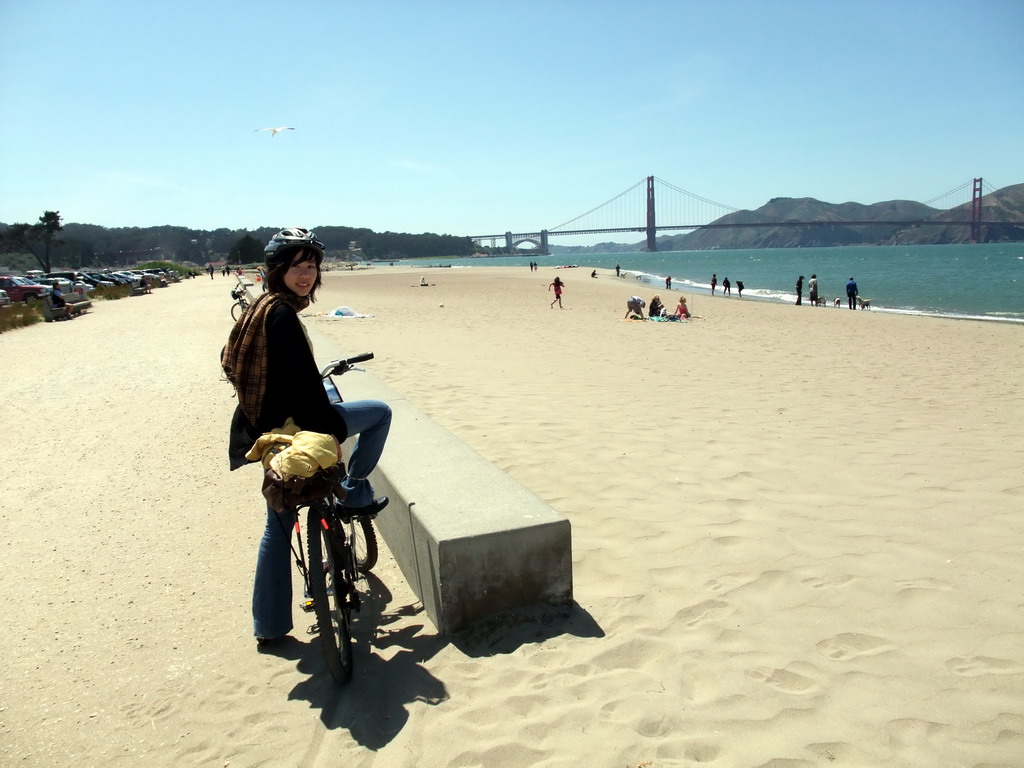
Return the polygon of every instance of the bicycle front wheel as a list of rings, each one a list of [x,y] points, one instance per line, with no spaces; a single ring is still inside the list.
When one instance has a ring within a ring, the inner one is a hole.
[[[237,321],[243,311],[242,303],[237,302],[231,306],[231,315],[233,320]]]
[[[324,526],[324,519],[320,505],[315,504],[309,508],[307,522],[308,569],[311,595],[317,620],[319,636],[329,671],[337,683],[344,684],[351,680],[353,668],[353,656],[348,601],[348,584],[342,559],[343,553],[332,531]]]
[[[350,540],[355,560],[356,567],[361,574],[368,574],[378,561],[378,543],[371,519],[366,517],[357,517],[352,520],[349,530]]]

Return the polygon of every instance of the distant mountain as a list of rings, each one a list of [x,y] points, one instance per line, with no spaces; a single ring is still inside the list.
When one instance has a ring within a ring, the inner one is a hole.
[[[900,220],[961,221],[970,219],[970,202],[949,210],[939,210],[914,201],[894,200],[867,205],[853,202],[834,204],[810,198],[774,198],[758,209],[738,211],[720,218],[712,223],[739,225],[730,227],[700,229],[685,233],[659,236],[656,243],[659,251],[682,250],[818,247],[849,245],[929,244],[965,243],[970,241],[970,228],[965,226],[920,225],[906,228],[884,222]],[[1000,189],[982,198],[983,221],[1024,222],[1024,183]],[[983,227],[983,238],[985,242],[1024,241],[1024,224],[1006,224]],[[551,247],[552,253],[591,252],[614,252],[624,250],[620,244],[604,243],[597,246],[582,248]],[[823,224],[807,227],[743,227],[747,223],[767,222],[811,221]],[[627,245],[626,250],[646,250],[646,240]],[[845,225],[843,221],[867,221],[880,223],[867,225]]]
[[[665,248],[658,238],[659,250],[680,249],[691,250],[717,248],[725,249],[813,247],[875,243],[889,239],[899,227],[883,224],[875,226],[847,226],[840,222],[852,220],[859,221],[911,220],[924,219],[938,213],[936,209],[912,201],[891,201],[867,205],[856,203],[831,204],[811,198],[775,198],[755,211],[745,210],[726,215],[713,223],[736,225],[752,222],[775,222],[796,221],[837,222],[830,226],[796,227],[734,227],[718,229],[702,229],[665,239]]]
[[[982,198],[982,220],[1001,222],[1024,222],[1024,184],[1016,184],[996,191]],[[896,242],[912,244],[940,244],[969,242],[969,228],[958,226],[943,227],[939,226],[925,226],[897,232],[894,236]],[[983,227],[983,238],[984,242],[1024,241],[1024,225],[1003,224]],[[946,211],[942,211],[929,218],[936,221],[955,220],[970,220],[971,203],[965,204]]]

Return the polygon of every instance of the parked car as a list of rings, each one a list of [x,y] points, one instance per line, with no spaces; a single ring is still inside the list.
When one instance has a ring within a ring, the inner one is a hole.
[[[95,273],[79,272],[77,278],[86,283],[95,287],[102,287],[100,286],[112,287],[116,286],[118,282],[106,275]]]
[[[104,273],[90,273],[94,276],[98,276],[104,280],[110,281],[118,285],[130,285],[132,281],[126,277],[114,272],[106,272]]]
[[[95,285],[85,282],[80,278],[80,274],[76,272],[51,272],[46,275],[44,279],[52,280],[56,279],[63,280],[67,280],[71,286],[71,290],[74,291],[78,288],[81,288],[83,292],[87,293],[95,290]],[[62,284],[62,290],[66,290]]]
[[[12,302],[10,298],[5,290],[0,289],[0,306],[9,306]]]
[[[92,286],[88,286],[84,283],[80,281],[73,282],[67,278],[61,277],[56,277],[52,278],[43,278],[52,284],[55,282],[58,283],[66,301],[71,302],[75,302],[88,300],[88,290],[95,290]]]
[[[124,280],[133,287],[139,287],[140,283],[140,276],[127,271],[117,271],[119,272],[110,273],[112,276],[120,278]]]
[[[5,290],[12,301],[28,301],[38,299],[52,291],[50,287],[23,277],[11,276],[0,276],[0,289]]]

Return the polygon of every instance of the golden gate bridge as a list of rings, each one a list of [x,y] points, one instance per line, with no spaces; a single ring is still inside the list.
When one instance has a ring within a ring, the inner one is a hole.
[[[933,226],[970,226],[972,242],[981,242],[982,226],[1008,223],[983,220],[982,197],[994,189],[986,188],[982,178],[976,178],[925,203],[929,205],[943,201],[949,210],[966,204],[962,196],[969,187],[971,193],[969,219],[963,220],[913,219],[903,220],[843,220],[837,219],[802,221],[718,221],[739,209],[704,198],[650,175],[604,203],[557,226],[532,232],[511,232],[469,236],[479,244],[489,240],[493,246],[503,239],[506,251],[514,252],[519,245],[530,243],[539,254],[549,254],[549,237],[560,236],[645,232],[647,252],[657,251],[656,232],[703,229],[766,227],[828,227],[858,225]],[[658,224],[659,219],[674,222],[669,224]]]

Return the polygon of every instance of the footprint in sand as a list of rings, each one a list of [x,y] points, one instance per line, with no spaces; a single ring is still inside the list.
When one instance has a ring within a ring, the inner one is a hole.
[[[948,591],[952,589],[952,585],[950,583],[934,578],[925,577],[918,579],[901,580],[896,583],[905,589],[928,589],[942,591]]]
[[[816,644],[817,649],[824,655],[834,660],[845,661],[862,656],[876,655],[895,649],[894,645],[882,638],[856,633],[844,633],[822,641]]]
[[[841,575],[837,576],[828,576],[808,577],[800,582],[815,589],[820,589],[832,587],[841,587],[852,583],[856,578],[852,575]]]
[[[736,611],[729,603],[718,600],[706,600],[678,611],[674,618],[677,621],[681,621],[691,628],[709,621],[722,620]]]
[[[747,675],[753,679],[761,681],[778,690],[788,694],[798,695],[816,692],[819,688],[818,684],[812,679],[788,670],[765,667],[756,667],[746,671]]]
[[[946,668],[959,675],[971,677],[989,674],[996,674],[1011,675],[1024,673],[1024,666],[1009,660],[983,656],[971,656],[967,657],[954,657],[946,662]]]
[[[747,585],[756,578],[746,573],[732,573],[707,581],[704,586],[711,591],[716,592],[730,591],[738,587]]]

